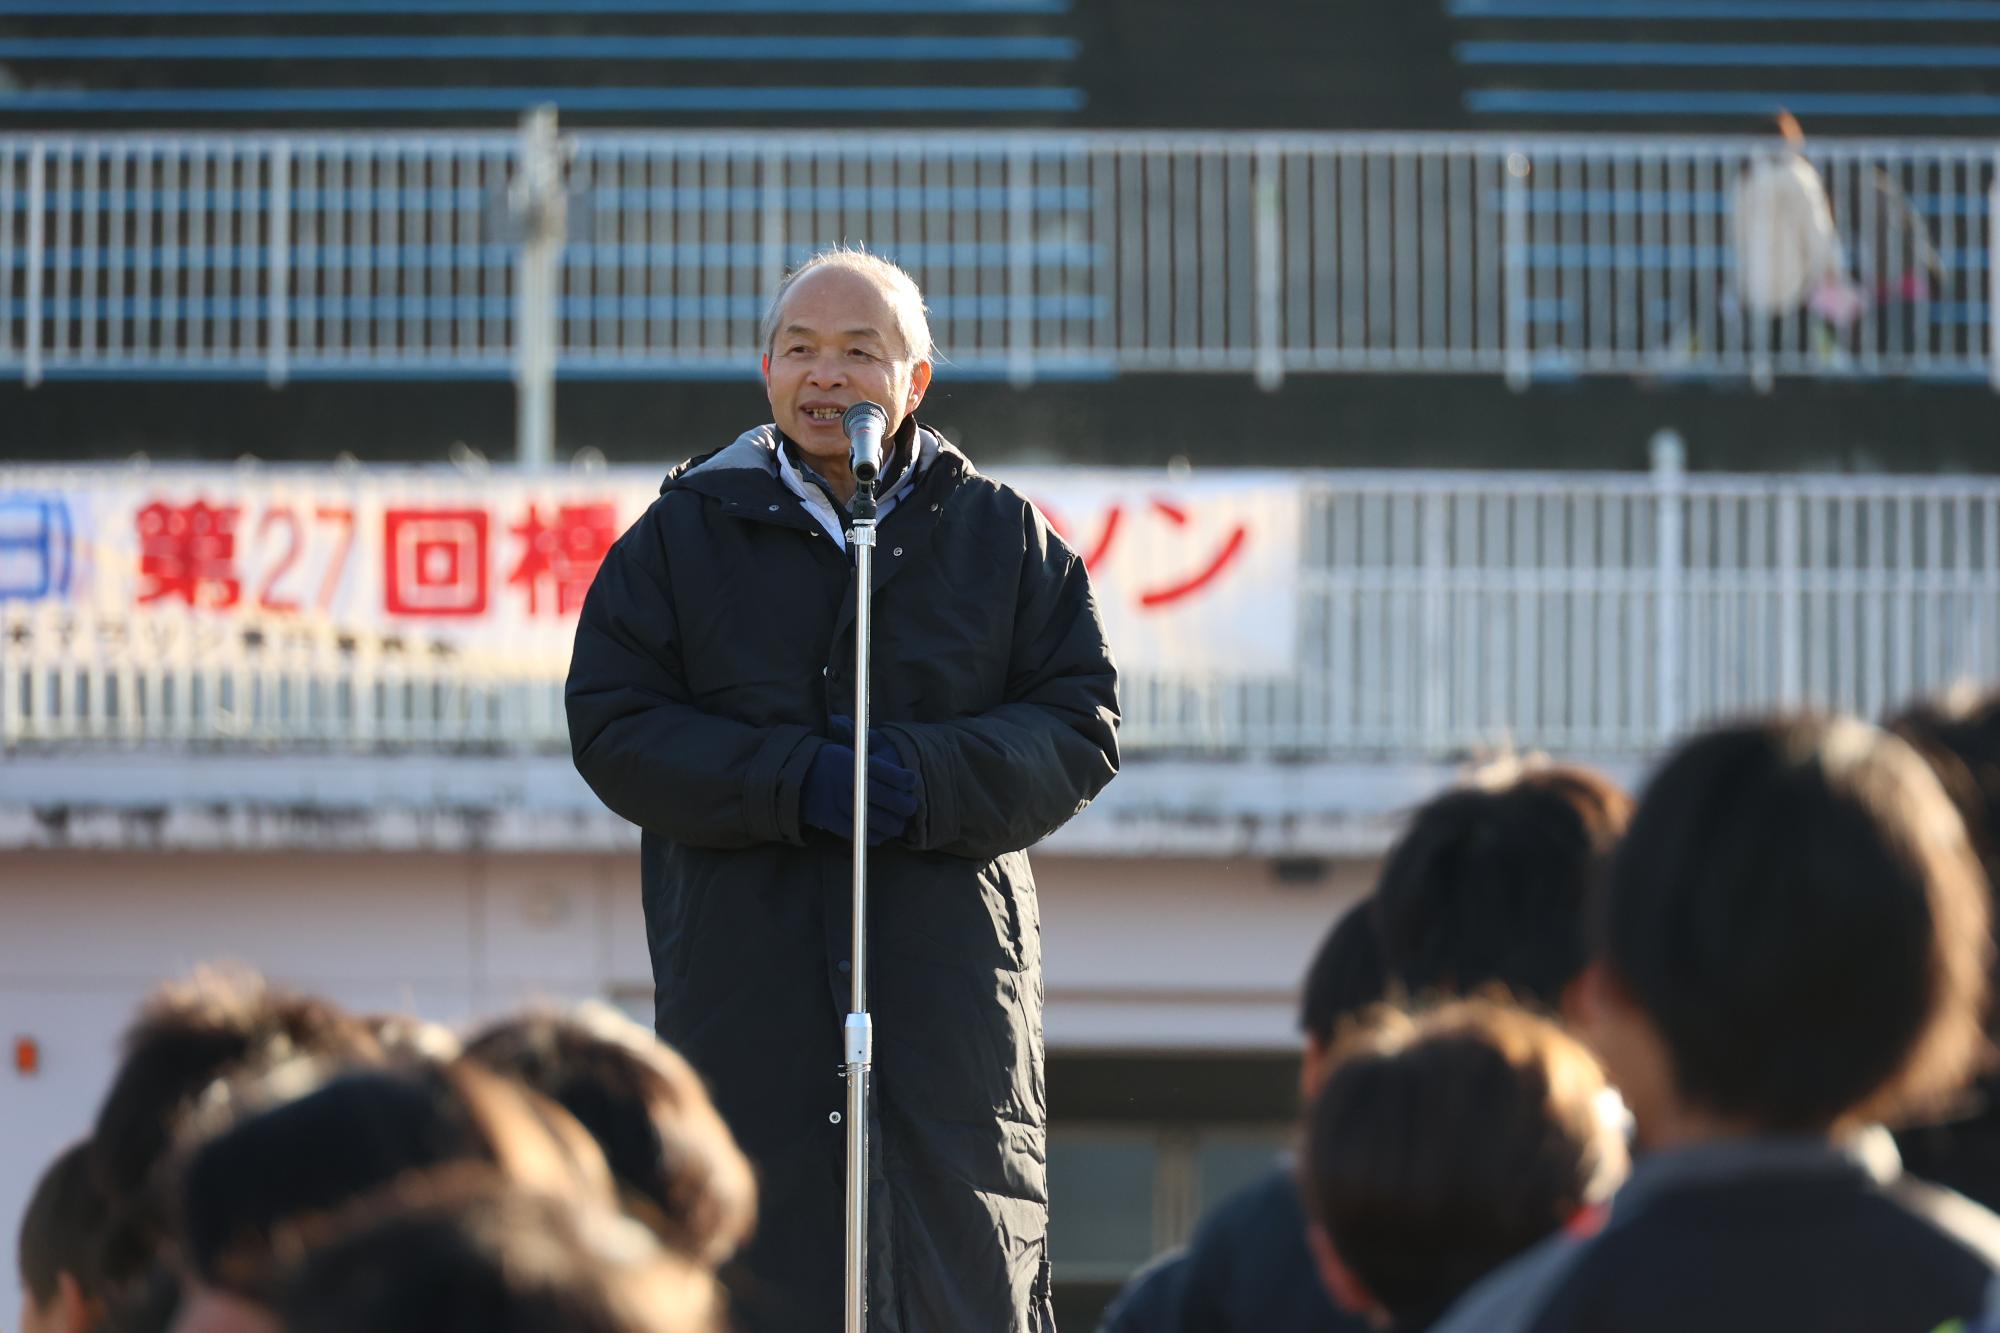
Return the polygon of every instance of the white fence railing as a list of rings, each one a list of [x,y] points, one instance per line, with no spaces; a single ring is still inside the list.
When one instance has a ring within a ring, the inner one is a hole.
[[[1506,745],[1603,754],[1646,753],[1703,720],[1780,706],[1822,706],[1873,716],[1962,680],[2000,681],[2000,483],[1987,480],[1685,475],[1669,447],[1652,474],[1299,473],[1306,506],[1296,585],[1299,629],[1293,669],[1252,681],[1190,676],[1169,660],[1124,662],[1125,741],[1135,751],[1362,756],[1437,756]],[[10,746],[91,742],[397,747],[562,747],[561,662],[424,644],[420,637],[344,628],[307,616],[103,615],[56,597],[0,601],[0,743]],[[320,576],[310,552],[275,588],[310,594]],[[13,540],[0,524],[0,569]]]
[[[748,372],[762,304],[787,266],[832,241],[864,242],[911,267],[925,288],[956,373],[1037,377],[1159,371],[1250,372],[1269,386],[1288,374],[1336,371],[1503,373],[1515,382],[1574,374],[1993,377],[1994,151],[1975,142],[1812,141],[1806,153],[1822,174],[1837,236],[1826,274],[1839,299],[1762,308],[1745,294],[1819,251],[1782,207],[1755,223],[1756,278],[1740,271],[1734,208],[1745,172],[1781,153],[1772,140],[1309,134],[586,134],[565,137],[562,208],[523,207],[533,179],[514,136],[422,134],[0,137],[0,373],[11,375],[470,376],[513,372],[527,322],[550,331],[564,373],[644,376]],[[563,222],[553,301],[537,302],[523,243]]]

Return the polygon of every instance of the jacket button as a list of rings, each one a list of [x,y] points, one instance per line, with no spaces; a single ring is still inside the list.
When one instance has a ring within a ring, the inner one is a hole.
[[[769,512],[778,512],[781,507],[778,503],[773,503],[768,506]]]
[[[899,557],[904,553],[901,546],[893,548],[892,554]]]
[[[845,973],[850,972],[850,962],[846,959],[840,959],[837,965],[840,972]]]
[[[831,678],[833,674],[833,670],[831,666],[827,666],[822,669],[823,677]]]

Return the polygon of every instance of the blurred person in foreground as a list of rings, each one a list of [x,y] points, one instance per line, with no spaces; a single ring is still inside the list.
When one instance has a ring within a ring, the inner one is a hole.
[[[96,1276],[96,1247],[107,1209],[93,1174],[87,1141],[70,1146],[47,1167],[34,1188],[22,1220],[18,1240],[18,1269],[22,1292],[19,1333],[91,1333],[102,1321],[103,1304]]]
[[[1979,1054],[1990,944],[1987,890],[1960,819],[1933,774],[1906,742],[1854,720],[1796,717],[1722,728],[1682,745],[1649,784],[1593,912],[1594,958],[1581,983],[1582,1028],[1636,1117],[1640,1158],[1596,1236],[1547,1241],[1474,1287],[1437,1327],[1440,1333],[1688,1330],[1752,1333],[1781,1328],[1880,1333],[1924,1333],[1977,1313],[2000,1260],[2000,1218],[1960,1196],[1905,1175],[1881,1123],[1935,1103],[1961,1086]]]
[[[180,1176],[178,1234],[186,1284],[172,1333],[275,1333],[275,1299],[288,1258],[285,1246],[320,1220],[370,1197],[455,1168],[478,1167],[512,1183],[607,1207],[614,1198],[609,1170],[591,1137],[563,1109],[529,1089],[469,1061],[336,1073],[312,1087],[317,1070],[294,1067],[237,1093],[244,1104],[267,1098],[265,1107],[216,1105],[212,1113],[234,1120],[193,1147]]]
[[[365,1023],[328,1001],[284,989],[241,967],[209,967],[157,988],[143,1002],[123,1040],[123,1056],[96,1117],[90,1141],[90,1166],[107,1211],[97,1239],[96,1267],[111,1333],[160,1333],[173,1319],[179,1288],[170,1232],[174,1203],[175,1146],[205,1094],[229,1080],[251,1078],[303,1057],[341,1065],[380,1063],[383,1049]]]
[[[1496,989],[1524,1006],[1561,1017],[1586,963],[1586,913],[1590,895],[1631,819],[1634,802],[1627,792],[1598,770],[1576,765],[1507,759],[1489,766],[1420,808],[1385,860],[1372,903],[1391,988],[1407,999],[1447,998]]]
[[[1101,1333],[1154,1333],[1170,1329],[1322,1330],[1326,1333],[1360,1333],[1362,1322],[1339,1311],[1317,1279],[1305,1237],[1305,1213],[1289,1153],[1264,1176],[1221,1202],[1203,1219],[1185,1251],[1162,1258],[1136,1275],[1105,1312]],[[1311,1100],[1343,1023],[1384,999],[1385,979],[1369,902],[1349,908],[1326,933],[1305,973],[1300,1008],[1302,1099]]]
[[[1911,743],[1930,764],[1964,818],[1975,851],[1981,858],[1990,886],[2000,886],[2000,692],[1960,690],[1912,707],[1890,720],[1887,727]],[[2000,1069],[1992,1060],[1963,1098],[1929,1121],[1900,1130],[1896,1137],[1906,1168],[1918,1176],[1956,1190],[1989,1208],[2000,1207]],[[2000,1011],[1988,1010],[1988,1040],[2000,1035]]]
[[[1339,1005],[1326,1002],[1334,982],[1320,971],[1335,961],[1323,955],[1308,976],[1303,1024],[1307,1037],[1301,1071],[1302,1097],[1309,1105],[1324,1077],[1338,1022],[1388,993],[1434,998],[1498,987],[1524,1004],[1558,1013],[1584,964],[1584,913],[1588,892],[1629,819],[1632,799],[1606,776],[1588,768],[1511,760],[1489,766],[1421,807],[1392,847],[1354,930],[1368,930],[1370,988],[1346,990]],[[1269,1176],[1222,1203],[1199,1225],[1181,1270],[1172,1327],[1184,1333],[1277,1333],[1350,1328],[1359,1323],[1329,1303],[1305,1247],[1302,1208],[1292,1168],[1281,1164]]]
[[[656,1032],[699,1070],[760,1177],[759,1226],[744,1259],[759,1301],[742,1313],[752,1329],[812,1333],[840,1324],[844,1278],[842,1029],[850,998],[854,660],[852,569],[845,536],[855,485],[841,415],[862,400],[886,409],[873,637],[869,998],[876,1017],[869,1290],[872,1327],[904,1333],[1009,1333],[1050,1328],[1040,923],[1026,849],[1080,811],[1117,771],[1115,674],[1084,565],[1021,495],[989,479],[914,415],[931,380],[932,349],[921,293],[905,272],[863,251],[833,250],[806,261],[775,293],[763,331],[763,376],[774,420],[669,471],[658,499],[606,556],[582,609],[566,694],[575,765],[606,805],[642,828],[642,889],[656,989]]]
[[[598,1204],[521,1188],[503,1180],[469,1173],[416,1181],[359,1205],[304,1233],[287,1248],[296,1256],[280,1291],[281,1333],[690,1333],[723,1333],[725,1326],[713,1277],[692,1259],[662,1246],[641,1224]]]
[[[562,1014],[535,1013],[504,1020],[477,1033],[467,1044],[467,1056],[543,1094],[568,1110],[597,1142],[626,1201],[627,1209],[671,1244],[712,1269],[732,1258],[754,1229],[756,1183],[750,1167],[691,1066],[648,1031],[607,1006],[591,1003]]]
[[[1467,1287],[1506,1260],[1562,1228],[1595,1225],[1598,1207],[1624,1177],[1629,1164],[1621,1117],[1595,1059],[1553,1021],[1489,1000],[1459,1001],[1413,1016],[1386,1007],[1340,1043],[1331,1071],[1309,1112],[1301,1177],[1313,1223],[1310,1240],[1321,1277],[1342,1306],[1398,1333],[1423,1333]]]

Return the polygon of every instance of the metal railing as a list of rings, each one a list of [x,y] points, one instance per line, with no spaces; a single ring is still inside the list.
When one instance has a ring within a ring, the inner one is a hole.
[[[1306,515],[1296,580],[1299,631],[1293,668],[1262,680],[1191,677],[1166,661],[1123,661],[1124,740],[1132,751],[1328,756],[1441,756],[1511,746],[1611,755],[1647,753],[1706,720],[1777,707],[1818,706],[1874,716],[1961,681],[2000,681],[2000,481],[1684,474],[1668,448],[1651,474],[1301,472]],[[562,748],[567,743],[560,696],[563,653],[461,650],[302,616],[98,613],[56,596],[0,602],[0,745],[100,742],[281,746]],[[279,590],[321,579],[310,552]]]
[[[832,241],[863,242],[912,268],[928,295],[950,373],[1038,377],[1172,371],[1253,373],[1270,386],[1289,374],[1332,371],[1502,373],[1518,384],[1545,375],[1994,377],[1994,150],[1967,141],[1810,141],[1805,153],[1821,174],[1834,228],[1834,302],[1753,297],[1739,262],[1737,200],[1746,173],[1784,153],[1765,139],[1213,133],[806,134],[583,132],[562,138],[564,236],[551,300],[538,303],[521,260],[539,225],[522,138],[501,134],[0,136],[0,371],[32,382],[52,375],[495,376],[513,372],[527,321],[550,332],[564,374],[656,376],[748,373],[762,304],[787,266]],[[1756,225],[1757,283],[1809,246],[1783,217]]]

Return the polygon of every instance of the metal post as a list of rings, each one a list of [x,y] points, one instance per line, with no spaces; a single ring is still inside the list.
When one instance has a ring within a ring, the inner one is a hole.
[[[1650,449],[1656,498],[1656,675],[1655,743],[1672,743],[1682,722],[1682,597],[1685,443],[1677,432],[1663,429],[1652,437]]]
[[[1253,184],[1256,352],[1254,359],[1255,380],[1260,390],[1274,391],[1281,387],[1284,369],[1280,340],[1280,306],[1282,295],[1279,272],[1281,243],[1280,206],[1280,168],[1276,148],[1266,141],[1257,146]]]
[[[46,188],[46,145],[37,139],[30,153],[29,164],[25,291],[24,383],[31,388],[42,380],[43,344],[43,300]]]
[[[273,389],[284,384],[288,373],[287,357],[289,342],[288,290],[290,277],[291,218],[291,146],[289,140],[280,139],[273,147],[268,170],[269,210],[267,217],[268,233],[268,273],[266,349],[268,383]]]
[[[1034,310],[1033,219],[1031,186],[1032,162],[1026,145],[1017,141],[1008,154],[1006,171],[1008,211],[1007,235],[1008,277],[1008,379],[1016,387],[1030,383],[1034,376]]]
[[[1805,702],[1803,649],[1806,637],[1803,615],[1801,552],[1801,513],[1804,499],[1799,491],[1788,486],[1777,497],[1777,531],[1779,699],[1782,706],[1795,709]]]
[[[1996,154],[1993,166],[1995,175],[1989,187],[1986,219],[1988,250],[1988,305],[1987,332],[1990,382],[1996,391],[2000,391],[2000,154]]]
[[[554,461],[554,388],[557,322],[556,297],[559,258],[566,224],[555,107],[545,106],[528,111],[522,119],[519,169],[511,193],[511,211],[521,236],[517,260],[516,309],[517,460],[525,465],[546,466]]]
[[[853,520],[847,536],[855,557],[856,599],[855,643],[853,876],[851,954],[851,1005],[844,1024],[846,1096],[846,1140],[845,1333],[866,1333],[869,1152],[867,1129],[872,1050],[872,1019],[867,1006],[867,900],[869,709],[872,620],[872,561],[876,538],[876,508],[873,482],[859,482],[852,509]]]
[[[1532,168],[1529,158],[1520,150],[1510,150],[1506,155],[1502,185],[1503,207],[1503,364],[1507,385],[1517,392],[1527,389],[1531,376],[1530,326],[1527,313],[1530,297],[1527,247],[1529,243],[1528,180]]]

